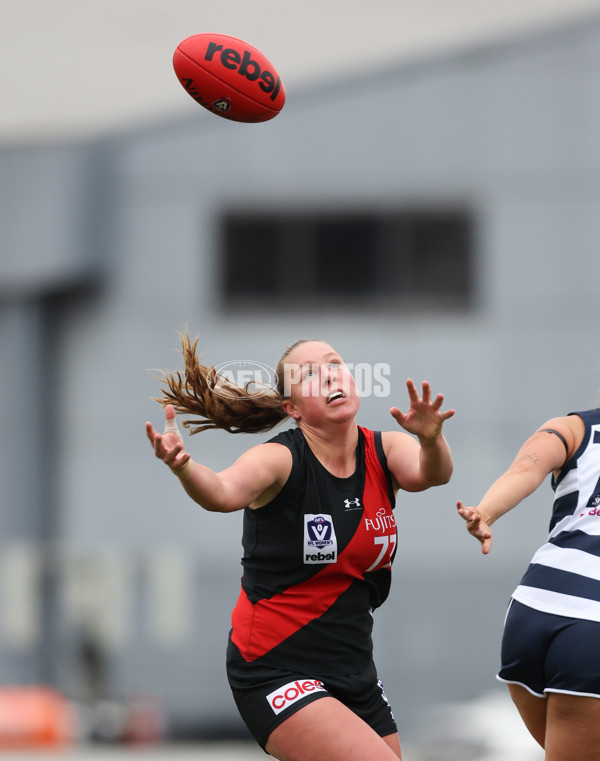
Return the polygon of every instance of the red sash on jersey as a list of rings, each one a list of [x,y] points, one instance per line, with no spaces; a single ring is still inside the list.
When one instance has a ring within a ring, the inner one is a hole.
[[[355,579],[363,578],[365,573],[386,568],[391,571],[391,562],[395,545],[396,530],[389,495],[387,478],[377,455],[372,431],[362,428],[365,444],[365,484],[362,498],[363,514],[360,523],[351,540],[338,556],[337,562],[328,564],[310,578],[267,599],[263,599],[253,604],[242,589],[232,615],[232,639],[246,661],[250,662],[260,657],[328,610]]]

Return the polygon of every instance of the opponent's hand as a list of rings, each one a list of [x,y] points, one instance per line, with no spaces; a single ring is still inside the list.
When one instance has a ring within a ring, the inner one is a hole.
[[[410,408],[406,414],[402,413],[398,407],[392,407],[389,412],[399,424],[407,431],[415,435],[422,440],[435,440],[441,434],[443,423],[456,413],[453,409],[441,413],[441,409],[444,399],[443,394],[438,394],[432,403],[431,398],[432,394],[429,382],[423,380],[422,387],[422,397],[420,397],[413,381],[409,378],[406,382],[410,403]]]
[[[185,452],[183,440],[177,425],[174,407],[170,404],[165,407],[165,426],[162,435],[156,431],[150,422],[146,422],[146,434],[154,450],[156,457],[160,459],[166,464],[178,475],[184,470],[191,457],[189,453]]]
[[[457,501],[457,507],[458,513],[466,522],[466,527],[470,534],[480,541],[483,554],[488,554],[491,548],[492,542],[492,535],[490,527],[486,521],[481,515],[475,507],[467,507],[463,505],[461,501]]]

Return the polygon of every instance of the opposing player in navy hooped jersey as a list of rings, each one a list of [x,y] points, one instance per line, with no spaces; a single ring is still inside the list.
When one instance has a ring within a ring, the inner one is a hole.
[[[466,507],[459,501],[457,506],[469,532],[479,540],[484,554],[490,552],[492,537],[490,525],[532,493],[550,473],[555,496],[548,539],[536,553],[512,596],[505,622],[501,652],[501,669],[496,677],[507,684],[511,696],[527,728],[553,761],[599,761],[600,751],[600,408],[574,413],[549,420],[524,443],[509,469],[492,484],[476,507]]]
[[[166,427],[162,436],[147,422],[146,430],[156,455],[173,469],[188,495],[208,511],[229,512],[244,509],[243,574],[240,595],[233,612],[227,656],[227,674],[237,706],[251,732],[266,752],[283,761],[389,761],[402,756],[395,720],[373,661],[371,634],[374,610],[387,598],[396,543],[396,526],[393,511],[397,490],[418,491],[449,481],[453,460],[442,432],[443,424],[455,411],[442,411],[443,395],[433,398],[429,384],[423,381],[421,396],[412,380],[407,381],[410,406],[405,415],[395,406],[389,412],[406,431],[375,432],[358,425],[356,418],[360,403],[354,380],[339,354],[325,341],[301,340],[287,349],[277,367],[277,393],[268,396],[230,388],[226,404],[220,397],[213,369],[200,364],[188,336],[182,337],[186,374],[168,373],[162,403],[166,405]],[[266,431],[288,417],[298,425],[245,452],[233,465],[217,473],[191,459],[177,430],[174,406],[180,411],[202,416],[197,431],[211,426],[237,431]]]

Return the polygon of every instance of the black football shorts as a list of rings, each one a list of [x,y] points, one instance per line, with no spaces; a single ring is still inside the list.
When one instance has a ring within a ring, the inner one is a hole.
[[[373,662],[362,672],[353,674],[329,676],[274,668],[255,662],[246,663],[235,645],[230,640],[227,652],[227,676],[238,710],[251,733],[263,749],[272,731],[287,718],[309,703],[324,697],[335,697],[361,718],[382,737],[398,732],[395,719]]]

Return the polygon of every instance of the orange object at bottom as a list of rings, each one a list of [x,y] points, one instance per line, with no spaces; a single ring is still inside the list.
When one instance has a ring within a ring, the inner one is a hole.
[[[34,686],[30,687],[10,687],[0,688],[0,750],[22,748],[47,748],[67,745],[73,738],[72,716],[68,703],[61,694],[49,688]]]

